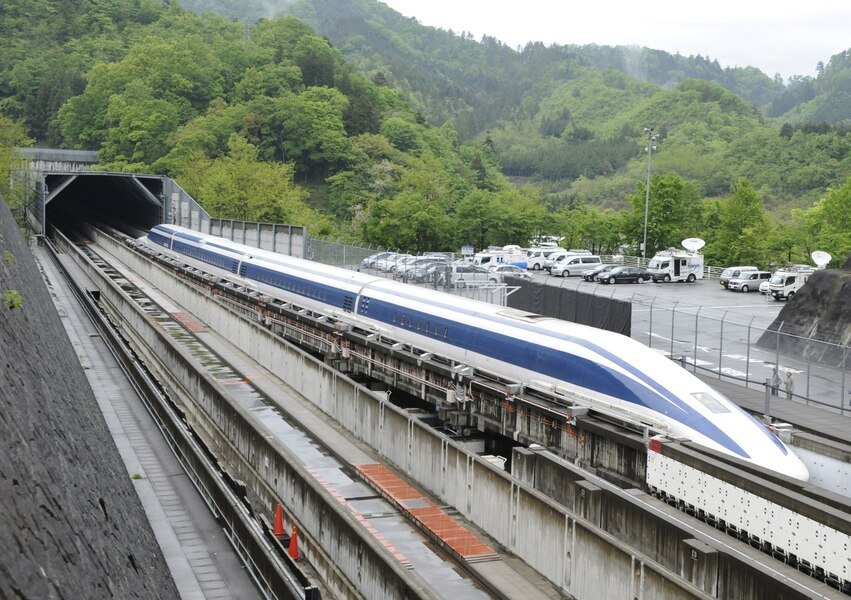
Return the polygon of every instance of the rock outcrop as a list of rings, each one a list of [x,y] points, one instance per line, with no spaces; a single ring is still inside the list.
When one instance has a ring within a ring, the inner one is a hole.
[[[851,347],[846,351],[844,347],[851,346],[851,255],[842,268],[817,271],[784,307],[775,320],[759,341],[759,345],[772,349],[776,347],[778,329],[784,335],[780,336],[780,352],[812,359],[821,363],[839,367],[846,361],[846,368],[851,368]]]

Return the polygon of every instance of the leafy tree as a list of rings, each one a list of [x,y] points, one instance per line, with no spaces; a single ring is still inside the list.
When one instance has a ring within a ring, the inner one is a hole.
[[[227,152],[229,139],[235,133],[244,131],[247,116],[250,110],[247,105],[228,106],[222,99],[216,99],[211,102],[206,114],[199,116],[181,127],[169,140],[170,149],[167,155],[153,163],[152,170],[156,172],[171,174],[183,171],[191,162],[193,155],[200,151],[209,158],[216,158]]]
[[[303,83],[307,86],[320,87],[335,87],[335,54],[327,41],[314,35],[303,35],[293,49],[292,59],[301,70]]]
[[[125,58],[116,63],[96,65],[90,73],[86,90],[82,95],[70,99],[60,110],[59,119],[63,134],[73,145],[93,149],[99,148],[107,139],[109,130],[120,118],[115,113],[109,114],[110,101],[117,95],[142,92],[144,98],[156,99],[156,103],[147,105],[147,109],[162,110],[165,102],[172,105],[179,115],[178,120],[169,119],[174,129],[194,116],[222,91],[220,77],[221,64],[201,37],[191,36],[184,39],[170,41],[149,37],[134,45]],[[152,119],[157,120],[156,115],[151,115]],[[133,98],[127,97],[129,103]]]
[[[770,233],[770,224],[763,203],[747,179],[741,178],[733,184],[729,197],[722,202],[719,217],[719,225],[716,238],[707,244],[706,257],[720,264],[739,264],[744,265],[753,264],[759,266],[766,264],[768,247],[767,240]]]
[[[297,93],[302,87],[301,72],[297,66],[286,63],[269,63],[258,67],[251,66],[246,69],[241,78],[235,86],[232,94],[235,101],[240,102],[248,102],[263,97],[275,98],[290,93]]]
[[[386,138],[399,150],[403,152],[415,154],[419,153],[424,143],[421,136],[421,127],[402,118],[398,117],[392,117],[385,120],[381,127],[381,134]]]
[[[533,232],[545,223],[547,214],[537,198],[525,196],[515,189],[505,189],[494,191],[475,189],[458,202],[454,212],[456,247],[469,242],[481,250],[492,245],[500,246],[523,243],[531,237]]]
[[[406,161],[406,155],[394,148],[384,136],[370,134],[364,134],[353,138],[354,156],[347,169],[326,178],[329,185],[329,209],[339,219],[346,221],[353,219],[355,228],[363,227],[362,221],[367,207],[371,202],[386,198],[392,197],[395,192]]]
[[[452,222],[448,214],[448,210],[454,199],[451,195],[450,183],[451,177],[437,158],[429,152],[425,152],[418,160],[412,161],[401,176],[397,193],[394,197],[372,203],[368,208],[368,214],[364,224],[366,241],[407,249],[414,252],[448,248],[451,240]]]
[[[851,252],[851,178],[840,187],[831,190],[811,208],[804,212],[803,219],[807,228],[811,233],[811,246],[805,248],[805,253],[809,254],[816,249],[829,252],[833,258],[831,262],[832,266],[838,266],[844,263],[845,259]]]
[[[101,148],[100,161],[128,171],[141,170],[163,156],[168,152],[168,139],[180,124],[180,111],[178,106],[165,100],[153,97],[150,91],[142,81],[130,83],[122,94],[117,94],[110,97],[105,117],[105,121],[107,125],[106,136]]]
[[[0,196],[7,199],[13,208],[17,203],[15,195],[10,188],[10,172],[12,165],[12,152],[15,147],[23,147],[33,145],[33,140],[28,136],[23,124],[0,114]]]
[[[251,145],[242,137],[234,135],[230,138],[228,155],[217,159],[210,159],[199,153],[185,171],[177,175],[177,181],[215,217],[219,218],[294,224],[306,226],[313,236],[329,233],[329,225],[326,219],[305,204],[307,193],[293,185],[293,165],[259,161],[259,150]]]
[[[699,212],[699,191],[696,185],[674,174],[660,175],[653,174],[651,178],[647,225],[647,249],[646,256],[651,257],[656,251],[671,247],[678,247],[682,239],[693,236]],[[644,219],[646,199],[646,184],[642,182],[637,185],[637,192],[626,197],[632,208],[625,222],[625,233],[629,244],[639,247],[644,235]]]

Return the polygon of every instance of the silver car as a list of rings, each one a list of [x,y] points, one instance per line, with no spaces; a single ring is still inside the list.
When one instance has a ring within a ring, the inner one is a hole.
[[[728,289],[743,292],[758,291],[762,282],[768,281],[771,277],[771,273],[763,271],[747,271],[741,272],[738,277],[730,279],[727,286]]]
[[[493,283],[505,283],[505,277],[513,277],[525,279],[531,279],[532,277],[526,270],[514,265],[497,265],[489,270],[488,282]]]

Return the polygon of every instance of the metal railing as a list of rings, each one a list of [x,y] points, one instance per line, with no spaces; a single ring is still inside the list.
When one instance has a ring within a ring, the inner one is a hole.
[[[763,390],[768,387],[773,394],[834,410],[842,414],[851,413],[851,379],[847,373],[851,367],[849,346],[784,332],[784,322],[775,331],[767,324],[754,322],[756,317],[744,322],[740,316],[730,316],[728,312],[677,303],[667,305],[655,298],[651,299],[633,295],[632,337],[675,360],[681,361],[686,368]]]

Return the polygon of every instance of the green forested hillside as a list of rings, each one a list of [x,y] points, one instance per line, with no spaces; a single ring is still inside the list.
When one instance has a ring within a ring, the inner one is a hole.
[[[703,56],[684,57],[646,48],[528,44],[518,52],[487,36],[478,42],[467,35],[422,26],[375,0],[297,0],[280,8],[310,23],[365,72],[402,90],[413,106],[434,123],[451,122],[461,136],[472,136],[491,144],[507,175],[537,181],[558,198],[592,202],[599,206],[624,207],[624,193],[633,186],[642,162],[642,127],[652,125],[664,140],[657,162],[659,170],[671,170],[698,183],[704,196],[723,196],[738,177],[749,177],[772,212],[787,220],[791,208],[808,206],[832,184],[850,175],[844,123],[851,122],[851,105],[844,87],[851,77],[846,53],[833,57],[816,80],[799,76],[787,87],[753,67],[726,68]],[[256,9],[244,14],[251,19],[277,3],[247,2]],[[221,0],[193,0],[191,4],[220,9]],[[812,127],[825,121],[829,126]]]
[[[684,237],[706,237],[708,260],[765,264],[777,260],[802,260],[815,246],[841,256],[851,248],[851,137],[843,126],[809,123],[804,115],[827,111],[842,90],[845,59],[835,58],[797,103],[807,79],[786,88],[753,69],[723,69],[713,61],[647,50],[530,44],[518,52],[489,37],[478,43],[467,36],[426,28],[373,0],[298,0],[289,10],[294,14],[247,24],[206,12],[200,16],[155,0],[9,0],[0,18],[0,156],[30,135],[38,144],[99,150],[103,168],[171,174],[215,216],[306,224],[314,234],[343,234],[373,244],[418,250],[526,242],[535,233],[565,234],[567,247],[635,251],[643,226],[646,126],[655,126],[648,251],[676,244]],[[259,4],[194,1],[193,6],[250,13]],[[766,108],[801,117],[781,122],[767,117]]]

